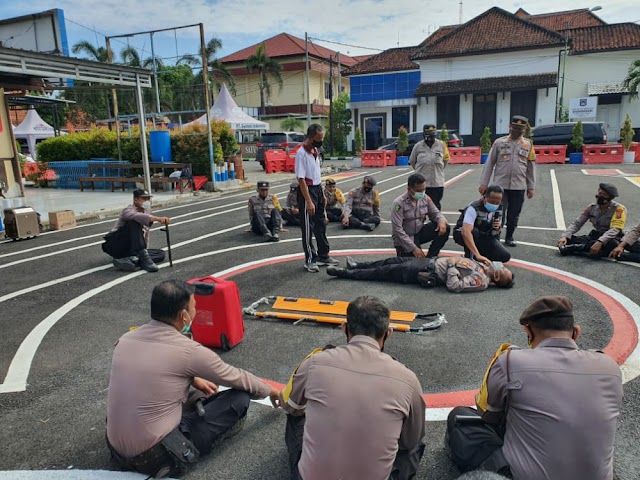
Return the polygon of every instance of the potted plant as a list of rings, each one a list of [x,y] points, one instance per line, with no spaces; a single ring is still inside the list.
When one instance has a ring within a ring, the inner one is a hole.
[[[446,145],[448,145],[449,139],[448,129],[447,128],[446,123],[443,123],[442,127],[441,128],[440,140]]]
[[[409,160],[405,153],[408,147],[408,130],[404,127],[399,127],[398,134],[397,147],[399,155],[396,160],[396,165],[400,165],[405,166],[409,164]]]
[[[583,164],[583,153],[582,151],[584,143],[584,133],[582,121],[578,121],[573,129],[573,137],[570,143],[573,148],[574,152],[569,154],[569,164]]]
[[[620,140],[624,147],[624,163],[634,163],[635,157],[636,152],[631,150],[631,145],[632,145],[635,132],[632,127],[631,119],[629,114],[627,113],[621,132],[621,138]]]
[[[481,157],[481,162],[483,165],[487,161],[491,148],[492,143],[491,138],[491,131],[489,127],[485,127],[482,136],[480,137]]]
[[[354,138],[355,156],[353,160],[353,167],[361,167],[361,161],[360,157],[362,152],[363,146],[363,138],[361,129],[356,127]]]

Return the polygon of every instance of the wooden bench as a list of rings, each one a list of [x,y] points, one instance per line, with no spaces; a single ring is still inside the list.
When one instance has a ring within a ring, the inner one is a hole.
[[[79,180],[80,186],[80,190],[84,192],[84,183],[90,183],[92,190],[95,190],[95,182],[106,182],[111,184],[111,192],[115,192],[115,183],[121,183],[121,188],[123,192],[125,189],[126,183],[144,183],[144,177],[97,177],[81,177]],[[152,190],[157,191],[160,184],[173,184],[178,186],[180,193],[183,193],[183,183],[181,178],[152,177],[151,179]]]

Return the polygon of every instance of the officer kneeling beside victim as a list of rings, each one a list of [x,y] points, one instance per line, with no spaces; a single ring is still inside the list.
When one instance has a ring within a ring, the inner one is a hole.
[[[107,443],[114,457],[121,467],[154,476],[180,474],[186,464],[197,462],[199,455],[209,454],[214,444],[239,432],[251,399],[270,397],[274,407],[278,406],[278,391],[250,373],[227,364],[215,353],[181,333],[188,331],[197,311],[193,286],[180,281],[164,281],[154,288],[151,299],[151,322],[122,336],[115,345],[107,399]],[[230,390],[219,392],[217,384],[228,386]],[[194,398],[194,392],[201,398],[196,402],[189,402],[188,397]]]
[[[523,313],[519,319],[531,349],[522,349],[506,344],[501,345],[489,365],[476,400],[478,411],[468,407],[455,407],[448,417],[446,441],[453,461],[462,471],[478,468],[510,474],[516,480],[601,480],[613,478],[614,438],[622,401],[622,380],[620,368],[611,358],[601,352],[580,350],[575,343],[580,333],[580,327],[574,323],[573,304],[565,296],[547,296],[534,301]]]
[[[121,213],[112,230],[104,237],[105,241],[102,245],[102,250],[113,258],[113,265],[118,269],[133,272],[139,267],[149,272],[157,272],[158,268],[156,264],[165,259],[164,251],[155,249],[148,250],[151,223],[158,222],[168,226],[171,218],[154,216],[151,212],[151,196],[146,190],[138,189],[133,191],[133,204],[125,208]]]
[[[280,238],[279,235],[282,222],[282,218],[280,212],[282,208],[276,195],[269,194],[269,182],[263,181],[257,181],[257,190],[258,194],[250,197],[248,201],[248,206],[251,230],[258,235],[263,235],[265,242],[278,242]]]

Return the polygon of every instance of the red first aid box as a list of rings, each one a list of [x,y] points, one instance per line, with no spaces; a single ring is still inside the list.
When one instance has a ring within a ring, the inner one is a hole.
[[[196,314],[191,327],[194,340],[206,346],[220,348],[228,351],[242,341],[244,334],[244,326],[241,302],[238,288],[235,282],[209,276],[190,280],[187,282],[196,288],[195,298],[196,302]]]

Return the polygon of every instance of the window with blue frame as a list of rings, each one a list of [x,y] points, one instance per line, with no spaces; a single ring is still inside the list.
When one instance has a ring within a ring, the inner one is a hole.
[[[420,83],[420,72],[417,71],[383,74],[379,74],[358,76],[350,78],[350,102],[358,102],[401,99],[412,98],[416,89]]]

